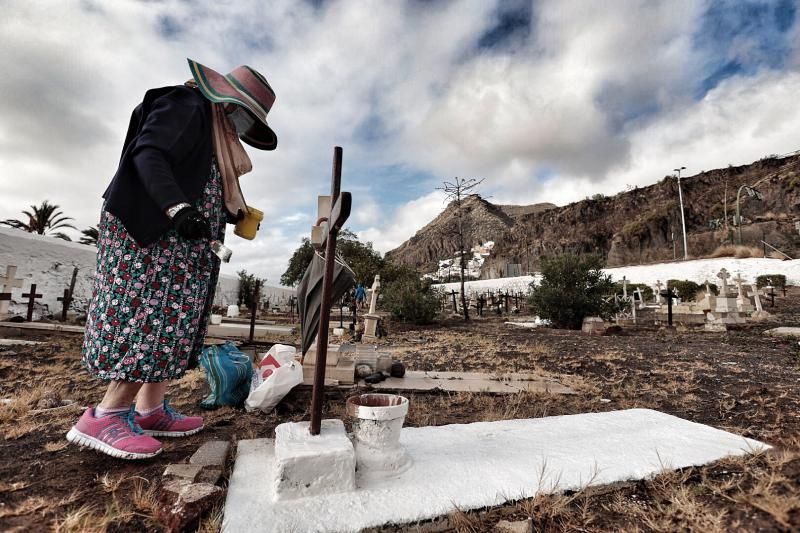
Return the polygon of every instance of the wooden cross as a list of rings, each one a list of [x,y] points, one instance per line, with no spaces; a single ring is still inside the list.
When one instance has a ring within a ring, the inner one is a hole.
[[[668,325],[671,327],[673,324],[673,316],[672,301],[677,297],[674,289],[667,286],[667,289],[660,292],[660,295],[666,298],[667,302],[668,310]]]
[[[337,235],[350,215],[352,200],[351,193],[340,191],[343,148],[336,146],[334,150],[330,197],[318,197],[318,222],[312,229],[311,243],[318,249],[325,248],[325,266],[322,290],[322,298],[315,362],[315,369],[312,396],[310,431],[312,436],[320,433],[328,341],[330,313],[332,302],[333,273],[335,260]]]
[[[255,285],[252,296],[250,304],[250,311],[251,315],[250,319],[249,342],[252,344],[254,340],[256,319],[258,307],[258,303],[260,298],[260,288],[261,280],[257,278]]]
[[[64,293],[62,297],[58,297],[56,300],[62,302],[62,311],[61,320],[65,322],[67,318],[67,313],[72,299],[69,289],[64,289]]]
[[[35,300],[42,297],[44,295],[36,293],[37,284],[31,284],[30,291],[26,294],[22,294],[22,297],[28,298],[27,321],[31,322],[32,320]]]

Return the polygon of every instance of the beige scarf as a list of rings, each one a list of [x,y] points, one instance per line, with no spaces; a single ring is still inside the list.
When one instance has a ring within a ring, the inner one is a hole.
[[[232,124],[225,113],[223,104],[212,103],[213,128],[212,133],[214,152],[216,156],[218,167],[222,176],[224,200],[227,211],[238,218],[247,214],[247,207],[240,187],[238,177],[252,171],[252,164]]]

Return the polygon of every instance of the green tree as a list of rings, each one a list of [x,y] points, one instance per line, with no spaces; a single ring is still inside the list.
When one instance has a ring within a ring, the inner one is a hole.
[[[237,272],[239,279],[239,287],[238,291],[237,304],[240,305],[244,304],[249,306],[251,304],[256,287],[257,280],[263,286],[267,279],[261,279],[243,269],[243,270]]]
[[[553,326],[560,328],[580,329],[585,316],[599,316],[607,318],[616,311],[614,304],[605,302],[603,298],[614,293],[614,285],[610,276],[602,273],[603,261],[600,255],[582,255],[566,254],[550,258],[542,258],[541,266],[542,280],[538,286],[531,284],[531,293],[529,300],[530,309],[541,318],[550,320]]]
[[[287,269],[280,277],[280,282],[282,286],[291,287],[297,285],[301,280],[305,272],[313,257],[314,249],[308,238],[303,238],[300,247],[297,248],[290,259]]]
[[[99,232],[98,228],[93,226],[81,231],[82,236],[78,243],[84,244],[91,245],[97,245],[99,237]]]
[[[340,232],[337,237],[337,252],[352,269],[357,280],[366,284],[371,284],[374,274],[381,274],[386,264],[379,252],[373,249],[371,242],[361,243],[353,232],[345,229]],[[308,238],[304,238],[291,257],[286,271],[281,276],[280,281],[283,286],[295,286],[301,281],[302,277],[311,261],[314,253],[314,249]]]
[[[0,224],[24,231],[43,235],[48,234],[66,240],[71,240],[67,235],[62,232],[54,232],[58,229],[67,228],[77,229],[66,221],[75,220],[71,217],[66,217],[60,210],[58,205],[50,204],[48,200],[44,200],[40,205],[31,205],[29,210],[23,210],[22,213],[27,216],[28,220],[27,222],[17,219],[7,219],[0,222]]]

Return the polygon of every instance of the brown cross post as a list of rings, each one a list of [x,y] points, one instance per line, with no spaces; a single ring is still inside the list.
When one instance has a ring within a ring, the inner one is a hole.
[[[328,219],[315,227],[320,229],[319,239],[311,238],[315,246],[325,247],[325,267],[323,280],[321,309],[316,351],[315,368],[312,397],[310,429],[311,435],[319,435],[321,426],[321,420],[328,341],[330,311],[332,304],[332,288],[337,236],[350,214],[352,202],[352,198],[350,192],[340,192],[341,182],[342,159],[343,149],[337,146],[334,151],[331,186],[330,207],[329,214],[318,213],[318,216]]]
[[[252,296],[250,304],[250,311],[251,315],[250,319],[249,340],[249,344],[254,342],[255,329],[258,306],[258,304],[260,297],[260,286],[261,280],[257,278],[255,285]]]
[[[34,305],[36,299],[40,298],[44,295],[36,293],[37,284],[31,284],[30,291],[26,294],[22,294],[22,297],[28,298],[27,321],[30,322],[32,321]]]
[[[65,322],[67,318],[67,313],[72,299],[69,289],[64,289],[63,297],[58,297],[56,300],[62,302],[62,312],[61,321]]]

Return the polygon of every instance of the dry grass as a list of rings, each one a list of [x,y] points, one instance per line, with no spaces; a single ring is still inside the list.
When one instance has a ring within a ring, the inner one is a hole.
[[[67,447],[70,443],[65,439],[63,440],[49,442],[43,446],[44,450],[48,452],[56,452],[61,450]]]
[[[214,508],[201,519],[198,525],[197,533],[219,533],[222,527],[223,513],[223,508],[221,505]]]
[[[0,518],[15,517],[29,515],[46,509],[52,504],[46,498],[38,496],[34,496],[26,499],[21,503],[15,506],[5,506],[0,509]]]
[[[107,525],[101,522],[95,504],[85,504],[67,513],[62,520],[56,521],[54,525],[54,530],[58,533],[105,533],[108,529]]]
[[[704,258],[708,258],[733,257],[738,258],[749,258],[764,257],[763,250],[757,247],[751,246],[725,244],[718,247]]]

